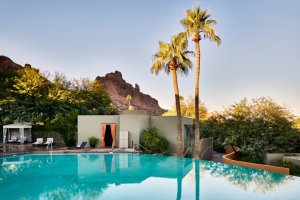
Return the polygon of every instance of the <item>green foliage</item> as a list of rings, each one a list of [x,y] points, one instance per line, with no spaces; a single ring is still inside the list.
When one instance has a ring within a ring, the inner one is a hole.
[[[149,153],[153,154],[157,153],[164,154],[168,154],[168,149],[169,143],[166,138],[163,137],[158,135],[158,129],[156,128],[149,128],[145,130],[144,129],[140,137],[140,142],[142,146],[143,146],[151,152],[144,151],[146,152],[144,153]]]
[[[0,124],[12,123],[14,120],[31,122],[44,124],[47,129],[53,128],[57,129],[60,127],[53,125],[65,120],[73,113],[85,115],[90,114],[116,114],[116,109],[112,104],[108,95],[99,82],[84,78],[77,80],[69,81],[64,74],[56,73],[53,80],[48,80],[49,76],[44,75],[38,70],[28,65],[16,71],[0,71]],[[73,143],[73,138],[74,132],[67,131],[67,132],[60,131],[64,139],[68,144]],[[72,127],[76,127],[76,122],[71,121]]]
[[[202,125],[202,132],[204,136],[210,136],[214,137],[214,147],[220,148],[231,144],[240,148],[242,155],[242,159],[251,160],[260,163],[265,153],[279,152],[290,153],[299,151],[300,137],[300,132],[293,127],[293,117],[287,109],[279,105],[270,98],[258,98],[251,101],[245,99],[238,103],[231,106],[221,113],[215,113],[208,118]]]
[[[242,154],[240,161],[248,162],[253,163],[263,164],[264,162],[261,156],[254,154],[250,155],[245,155],[243,156]]]
[[[102,88],[100,83],[96,81],[92,81],[88,79],[83,79],[71,81],[68,81],[64,75],[56,73],[53,82],[48,81],[37,69],[27,66],[14,73],[6,74],[8,73],[0,71],[0,74],[3,80],[2,75],[6,77],[4,82],[1,86],[5,87],[5,94],[0,101],[0,107],[1,109],[0,116],[6,118],[1,120],[11,121],[15,120],[35,122],[43,121],[46,124],[58,114],[74,111],[78,111],[81,114],[112,114],[116,113],[116,108],[112,105],[108,95]]]
[[[197,6],[190,10],[187,10],[185,13],[186,18],[182,19],[181,23],[187,31],[188,34],[193,36],[202,33],[204,38],[207,38],[214,42],[219,46],[221,45],[221,40],[217,35],[213,27],[213,26],[217,24],[218,23],[214,20],[210,19],[210,14],[209,14],[207,9],[203,10],[201,10],[199,6]]]
[[[226,136],[226,131],[225,133],[226,127],[222,114],[216,113],[211,113],[209,117],[204,121],[202,121],[200,128],[200,132],[202,133],[202,137],[204,138],[213,137],[214,143],[214,150],[218,152],[224,153],[225,152],[224,143]]]
[[[192,54],[191,53],[190,51],[187,51],[188,42],[186,33],[184,32],[183,32],[176,35],[172,36],[171,41],[171,43],[169,44],[165,42],[159,42],[159,48],[157,52],[154,56],[153,63],[151,70],[152,73],[157,74],[161,71],[164,70],[168,73],[172,70],[176,70],[177,72],[186,74],[188,71],[192,66],[192,62],[188,59],[188,55]]]
[[[97,138],[93,136],[88,138],[90,146],[93,147],[95,147],[98,142],[99,142],[99,138]]]
[[[56,116],[51,122],[49,126],[54,130],[58,131],[62,137],[64,142],[66,146],[72,146],[76,145],[76,139],[77,123],[77,119],[78,113],[76,112],[71,112],[66,114],[62,114],[56,115]]]
[[[278,164],[278,166],[288,168],[290,169],[290,175],[300,176],[300,167],[290,162],[282,161],[281,160]]]
[[[195,119],[195,102],[194,98],[195,97],[189,96],[187,100],[185,100],[182,98],[180,98],[180,104],[181,112],[182,116],[189,117],[193,119]],[[201,120],[205,120],[206,119],[208,114],[208,110],[204,103],[200,102],[199,110],[200,116],[199,116]],[[177,115],[176,111],[176,107],[175,104],[172,108],[162,115],[165,116],[175,116]]]
[[[294,120],[293,123],[294,128],[298,129],[299,131],[300,129],[300,118],[298,118]]]

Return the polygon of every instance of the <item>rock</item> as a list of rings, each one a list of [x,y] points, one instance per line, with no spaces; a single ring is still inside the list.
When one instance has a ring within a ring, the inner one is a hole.
[[[0,70],[17,70],[21,68],[21,66],[15,63],[9,58],[5,56],[0,56]]]
[[[135,89],[140,92],[140,88],[138,84],[135,84]]]
[[[117,71],[114,72],[106,74],[103,78],[99,76],[95,79],[100,82],[109,95],[111,99],[113,104],[117,107],[119,111],[126,110],[128,109],[128,103],[126,100],[127,95],[131,95],[132,96],[131,105],[137,110],[147,110],[149,114],[156,115],[160,115],[166,111],[159,106],[158,101],[150,96],[150,95],[140,92],[140,88],[138,84],[135,84],[135,87],[125,81],[122,77],[122,76],[121,72]]]

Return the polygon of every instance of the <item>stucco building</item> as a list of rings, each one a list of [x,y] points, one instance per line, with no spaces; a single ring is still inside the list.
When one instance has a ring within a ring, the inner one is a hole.
[[[135,111],[124,111],[119,115],[78,115],[78,144],[84,141],[88,141],[88,138],[92,136],[99,138],[100,140],[98,147],[106,148],[110,148],[113,146],[117,148],[128,148],[138,147],[140,136],[143,130],[151,127],[155,127],[159,129],[159,135],[164,136],[170,143],[169,147],[169,151],[173,154],[176,150],[177,124],[177,116],[153,116],[149,115],[144,111],[137,110]],[[183,140],[185,140],[190,131],[192,131],[193,121],[191,118],[182,117]]]

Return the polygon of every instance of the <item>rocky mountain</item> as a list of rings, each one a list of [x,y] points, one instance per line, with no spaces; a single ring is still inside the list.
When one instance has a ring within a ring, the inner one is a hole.
[[[113,103],[118,109],[120,111],[128,109],[128,103],[126,100],[127,95],[130,95],[132,97],[131,104],[136,110],[147,110],[149,114],[156,115],[160,115],[166,111],[159,106],[158,101],[147,94],[141,93],[139,85],[136,84],[133,86],[125,81],[122,76],[121,72],[115,71],[107,74],[103,77],[97,76],[96,80],[100,82],[109,95]],[[13,62],[11,59],[5,56],[0,56],[0,70],[17,70],[23,67],[22,66]]]
[[[9,58],[5,56],[1,56],[0,54],[0,70],[17,70],[21,68],[21,66],[15,63]]]
[[[158,101],[147,94],[142,93],[138,84],[136,84],[133,86],[125,81],[122,76],[122,73],[118,71],[106,74],[103,78],[99,76],[95,79],[100,82],[109,95],[114,105],[120,110],[128,110],[128,103],[126,100],[127,95],[130,95],[132,97],[131,104],[136,110],[147,110],[149,114],[156,115],[160,115],[166,111],[159,106]]]

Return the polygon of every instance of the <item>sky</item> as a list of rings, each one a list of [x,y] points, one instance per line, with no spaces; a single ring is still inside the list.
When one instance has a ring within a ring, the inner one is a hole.
[[[149,94],[158,100],[161,107],[168,109],[174,104],[174,95],[171,77],[162,72],[157,76],[150,74],[153,54],[158,50],[158,41],[169,42],[172,35],[185,31],[179,22],[184,16],[184,11],[198,5],[202,8],[207,8],[218,24],[215,28],[222,41],[221,48],[208,40],[201,40],[201,57],[200,98],[207,106],[210,111],[219,110],[238,102],[244,98],[253,98],[263,96],[272,98],[277,102],[288,107],[295,115],[300,116],[300,56],[299,52],[300,40],[300,0],[203,0],[199,1],[185,0],[78,0],[0,0],[0,54],[10,57],[13,61],[22,65],[28,63],[52,74],[57,71],[65,74],[71,78],[87,77],[93,79],[97,76],[103,76],[107,73],[117,70],[122,72],[124,79],[131,84],[139,84],[142,92]],[[179,76],[179,83],[180,94],[185,98],[194,94],[194,69],[186,76]],[[190,41],[189,49],[194,51],[194,44]]]

